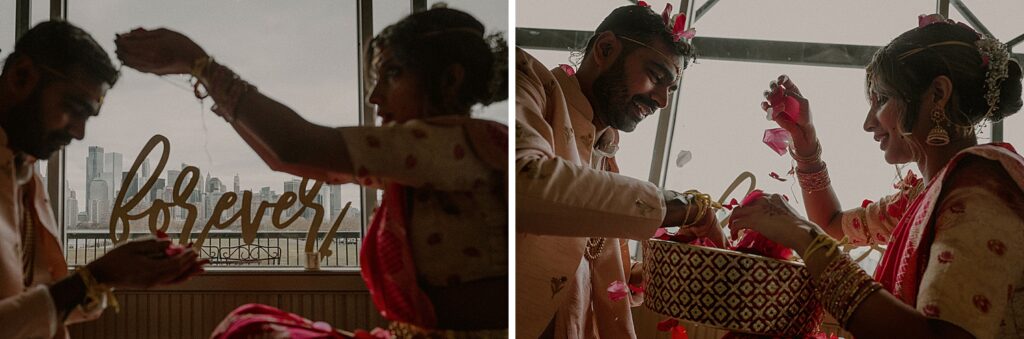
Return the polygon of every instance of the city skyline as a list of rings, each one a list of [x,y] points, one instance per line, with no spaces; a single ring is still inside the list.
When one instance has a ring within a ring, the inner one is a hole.
[[[154,184],[142,199],[143,209],[156,200],[173,201],[174,184],[185,168],[191,166],[196,167],[195,177],[183,181],[183,189],[193,180],[197,182],[185,202],[197,208],[196,220],[204,223],[210,218],[216,204],[224,193],[231,192],[241,195],[245,191],[252,192],[251,210],[264,201],[273,203],[285,192],[299,193],[301,178],[292,177],[273,186],[269,185],[243,186],[243,174],[235,173],[223,179],[210,173],[204,173],[201,167],[182,162],[179,167],[165,168],[159,173],[151,173],[150,158],[142,159],[139,170],[133,177],[130,183],[124,183],[129,173],[124,163],[124,154],[96,145],[88,145],[85,160],[85,199],[77,199],[82,196],[72,187],[71,180],[65,180],[65,224],[77,226],[81,223],[102,226],[108,225],[113,204],[121,190],[125,190],[125,201],[139,194],[140,184],[153,179]],[[324,208],[326,222],[334,222],[346,201],[359,201],[358,194],[346,199],[341,185],[326,185],[317,192],[314,202]],[[185,210],[179,207],[171,207],[172,222],[185,220]],[[287,219],[302,207],[294,204],[283,213]],[[239,207],[237,202],[221,219],[235,213]],[[313,212],[308,208],[302,216],[311,219]],[[224,183],[226,178],[231,178],[231,191]],[[265,217],[272,213],[269,209],[264,212]],[[356,215],[359,209],[354,209]]]

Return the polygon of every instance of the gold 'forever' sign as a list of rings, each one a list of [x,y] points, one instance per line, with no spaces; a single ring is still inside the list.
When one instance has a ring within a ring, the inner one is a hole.
[[[222,221],[223,213],[232,208],[239,199],[238,194],[231,192],[225,192],[216,203],[210,218],[193,244],[197,248],[201,247],[209,232],[214,227],[223,229],[240,220],[243,240],[247,245],[253,243],[265,212],[269,208],[273,208],[271,219],[274,226],[279,229],[287,228],[308,208],[313,210],[314,214],[307,235],[305,253],[313,253],[314,244],[324,217],[324,207],[314,201],[323,183],[316,180],[312,187],[307,189],[308,178],[303,178],[299,187],[299,193],[285,191],[276,202],[261,201],[253,214],[251,208],[252,192],[247,190],[242,192],[241,205],[236,213]],[[147,218],[150,232],[166,231],[170,225],[171,217],[171,207],[184,208],[187,212],[178,242],[183,245],[191,238],[192,230],[198,215],[197,208],[186,201],[194,190],[200,175],[199,168],[192,166],[186,166],[173,184],[171,202],[155,199],[149,207],[137,213],[131,212],[143,199],[152,188],[158,179],[157,175],[150,176],[134,195],[125,202],[127,185],[123,185],[117,196],[111,215],[109,226],[111,240],[115,243],[121,243],[128,239],[130,231],[130,221]],[[160,159],[152,173],[162,173],[170,154],[170,144],[165,136],[157,134],[152,137],[140,152],[123,181],[128,182],[134,180],[141,165],[157,145],[163,145]],[[329,246],[352,203],[348,202],[330,229],[317,252],[321,258],[330,255]],[[288,219],[282,221],[282,213],[297,203],[301,203],[301,208]],[[117,231],[119,224],[123,225],[119,235]],[[162,220],[161,226],[156,225]]]

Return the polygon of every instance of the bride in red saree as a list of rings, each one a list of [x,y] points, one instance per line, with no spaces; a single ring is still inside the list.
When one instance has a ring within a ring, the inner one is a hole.
[[[413,14],[388,27],[370,41],[366,60],[374,81],[368,99],[384,122],[382,126],[327,127],[313,124],[279,102],[264,95],[225,66],[216,62],[188,37],[166,29],[138,29],[117,38],[117,56],[129,67],[155,74],[191,74],[198,79],[196,95],[202,97],[199,86],[203,86],[216,103],[212,110],[226,119],[271,169],[333,183],[355,183],[385,190],[381,205],[375,212],[360,253],[360,267],[375,306],[390,323],[391,335],[404,338],[507,338],[508,319],[507,126],[469,117],[472,106],[504,101],[507,96],[507,46],[500,35],[485,35],[483,24],[465,12],[446,8],[436,8]],[[316,322],[264,305],[247,304],[233,311],[214,332],[213,338],[246,338],[256,336],[312,338],[367,337],[370,333],[344,333],[323,322]]]
[[[807,265],[821,303],[843,328],[860,338],[999,338],[1024,336],[1024,299],[1018,293],[1024,282],[1024,160],[1009,143],[977,144],[976,128],[985,121],[999,121],[1021,109],[1021,69],[1002,43],[937,15],[920,16],[919,27],[903,33],[877,52],[867,68],[866,85],[871,105],[863,126],[879,143],[889,164],[916,163],[922,177],[909,174],[897,185],[898,193],[850,210],[842,210],[830,182],[810,114],[809,103],[789,77],[781,76],[770,84],[766,96],[781,90],[801,103],[802,109],[795,119],[779,114],[774,120],[793,135],[791,153],[798,164],[796,171],[803,193],[808,219],[798,215],[779,195],[770,195],[735,210],[730,222],[733,229],[752,229],[799,252]],[[846,255],[836,249],[844,238],[856,245],[887,244],[887,250],[873,277],[864,272]]]

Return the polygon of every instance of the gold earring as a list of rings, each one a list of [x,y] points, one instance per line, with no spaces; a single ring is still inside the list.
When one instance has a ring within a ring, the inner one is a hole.
[[[927,144],[933,146],[943,146],[948,144],[950,140],[948,133],[942,126],[942,124],[946,119],[944,111],[941,108],[937,108],[933,110],[931,118],[935,125],[928,134],[926,141]]]

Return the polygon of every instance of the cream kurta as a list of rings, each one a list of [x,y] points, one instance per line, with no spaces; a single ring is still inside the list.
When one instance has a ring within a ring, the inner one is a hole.
[[[58,228],[38,173],[31,173],[30,182],[19,186],[17,182],[14,155],[7,146],[7,136],[0,128],[0,338],[66,338],[66,329],[61,321],[46,285],[51,284],[67,275],[67,265],[57,236]],[[34,274],[31,288],[24,288],[22,265],[21,225],[23,208],[30,208],[37,221],[34,234],[35,253]],[[102,313],[102,309],[88,315],[78,310],[70,315],[66,323],[95,319]],[[23,204],[23,194],[30,194],[32,204]],[[23,192],[28,187],[32,188],[31,192]]]
[[[517,335],[523,338],[537,338],[556,316],[555,338],[635,338],[630,308],[643,300],[638,296],[615,302],[611,301],[606,290],[613,281],[628,281],[629,257],[624,250],[626,239],[646,239],[652,236],[665,216],[665,205],[661,190],[651,183],[605,171],[607,158],[595,151],[595,144],[601,143],[603,149],[615,149],[616,130],[597,131],[593,123],[593,110],[580,88],[578,81],[559,68],[549,70],[526,52],[517,49],[516,58],[516,257],[516,319]],[[594,261],[584,260],[583,255],[588,237],[608,237],[604,249]]]

